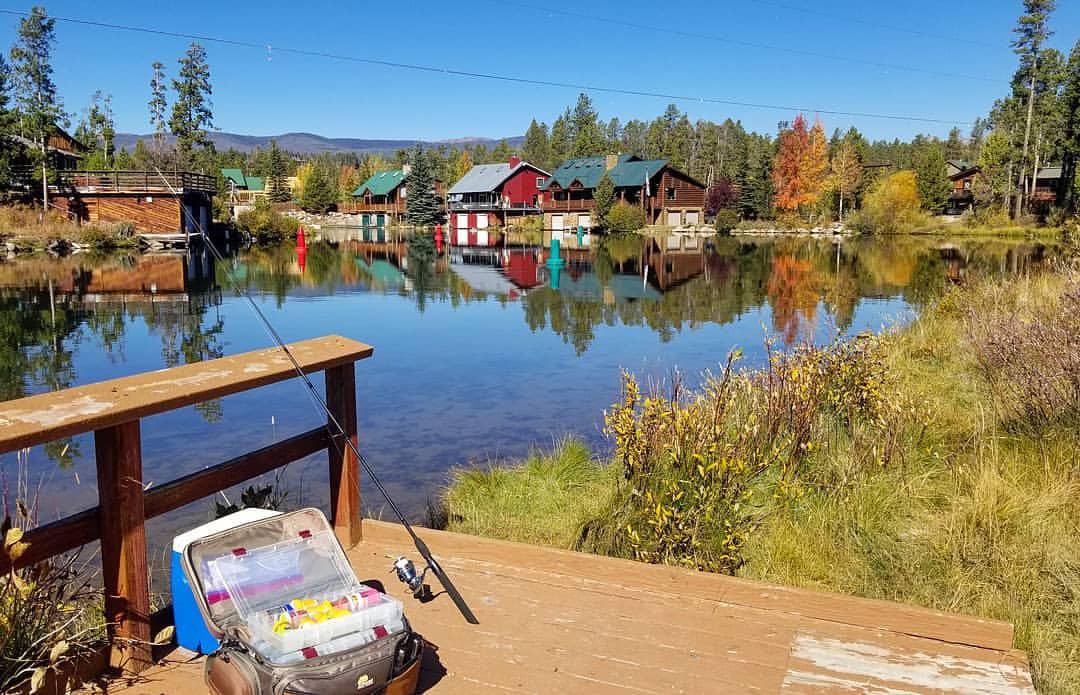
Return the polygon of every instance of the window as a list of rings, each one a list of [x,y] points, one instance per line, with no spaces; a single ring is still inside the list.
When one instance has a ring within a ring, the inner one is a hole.
[[[537,177],[536,180],[536,186],[538,189],[542,187],[544,183],[545,179],[544,177]]]
[[[687,211],[686,214],[686,225],[695,225],[699,224],[699,215],[697,211]]]
[[[675,201],[677,197],[677,192],[676,188],[672,187],[668,187],[665,192],[666,194],[666,200],[671,201]]]
[[[971,190],[972,184],[972,183],[971,179],[966,179],[963,183],[963,188],[966,192],[967,191]]]

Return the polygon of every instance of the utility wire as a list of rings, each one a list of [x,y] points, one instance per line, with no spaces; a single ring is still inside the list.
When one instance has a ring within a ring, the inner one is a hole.
[[[804,5],[798,5],[770,0],[743,0],[758,5],[767,6],[843,22],[900,33],[956,43],[961,43],[995,49],[999,49],[1003,46],[990,42],[964,38],[953,35],[938,34],[910,27],[871,21],[862,19],[858,16],[820,11]]]
[[[569,89],[594,93],[604,93],[655,98],[678,102],[714,104],[786,112],[808,112],[827,115],[959,126],[968,125],[968,121],[908,115],[828,109],[808,106],[768,104],[715,97],[685,95],[643,90],[638,90],[472,71],[341,54],[299,48],[287,47],[258,42],[100,21],[50,15],[51,19],[65,23],[176,38],[257,50],[261,52],[272,50],[276,52],[405,70],[535,86]],[[24,11],[0,8],[0,14],[24,17],[29,14]]]
[[[781,45],[762,43],[733,37],[641,23],[623,19],[590,14],[558,8],[541,6],[510,0],[486,0],[492,4],[569,17],[576,19],[608,24],[641,30],[663,33],[675,36],[716,42],[775,52],[780,52],[841,62],[854,63],[890,70],[895,70],[1000,84],[1003,80],[982,76],[965,74],[893,63],[877,61],[848,56],[833,54]]]

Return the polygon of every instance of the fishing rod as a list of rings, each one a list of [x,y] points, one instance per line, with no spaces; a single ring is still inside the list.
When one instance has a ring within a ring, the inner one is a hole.
[[[357,446],[348,435],[276,329],[249,293],[243,289],[233,275],[223,255],[217,248],[207,233],[181,202],[181,208],[191,226],[195,228],[212,254],[225,270],[225,274],[233,290],[247,301],[277,346],[286,356],[305,386],[310,397],[321,411],[327,416],[327,429],[330,435],[330,441],[338,453],[342,453],[337,443],[338,438],[343,440],[388,504],[400,523],[409,534],[417,550],[427,564],[427,568],[438,578],[444,589],[468,623],[479,624],[478,620],[454,584],[401,511]],[[178,193],[159,169],[155,167],[156,172],[175,197]],[[410,581],[410,588],[416,589]]]

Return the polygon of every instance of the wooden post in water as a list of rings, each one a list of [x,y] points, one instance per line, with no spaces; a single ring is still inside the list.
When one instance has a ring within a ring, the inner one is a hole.
[[[111,645],[110,666],[138,673],[151,665],[150,601],[141,456],[140,423],[138,419],[95,431],[96,462],[99,498],[99,526],[104,587],[104,609]]]
[[[332,522],[340,542],[347,548],[354,546],[362,540],[359,480],[359,463],[355,455],[338,434],[329,448],[329,479]],[[355,378],[355,364],[347,364],[325,370],[326,400],[328,408],[353,444],[358,444]],[[336,428],[331,424],[331,430],[336,433]]]

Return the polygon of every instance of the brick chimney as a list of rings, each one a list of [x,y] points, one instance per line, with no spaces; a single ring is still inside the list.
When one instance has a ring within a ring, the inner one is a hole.
[[[511,155],[508,161],[508,163],[511,169],[515,168],[521,163],[521,159],[516,155]]]
[[[618,163],[619,155],[615,154],[608,154],[605,158],[605,170],[608,171],[612,170]]]

